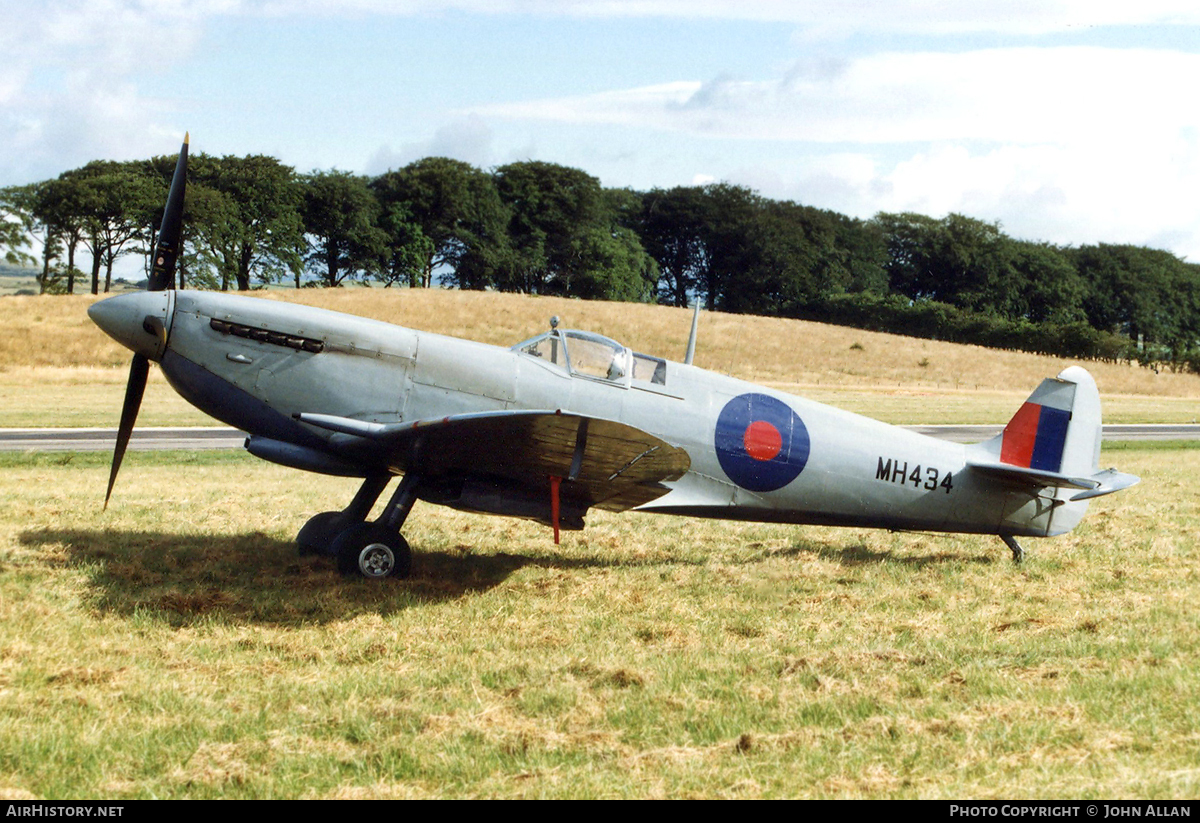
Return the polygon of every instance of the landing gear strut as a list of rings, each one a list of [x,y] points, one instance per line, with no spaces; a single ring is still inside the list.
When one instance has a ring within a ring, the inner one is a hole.
[[[300,554],[321,554],[336,558],[339,571],[347,575],[360,574],[366,578],[407,577],[411,569],[411,549],[399,532],[416,500],[418,475],[410,471],[403,479],[379,518],[372,522],[365,522],[366,517],[391,478],[390,473],[368,476],[346,510],[324,512],[314,515],[298,533],[297,542]]]
[[[1009,547],[1012,553],[1013,564],[1020,564],[1024,558],[1025,554],[1023,548],[1019,545],[1014,536],[1002,534],[1000,536],[1005,545]]]
[[[349,505],[343,511],[330,511],[318,513],[308,520],[298,534],[296,540],[299,552],[302,556],[310,554],[325,555],[330,553],[331,546],[339,534],[351,526],[363,522],[383,490],[393,477],[387,473],[368,476]]]

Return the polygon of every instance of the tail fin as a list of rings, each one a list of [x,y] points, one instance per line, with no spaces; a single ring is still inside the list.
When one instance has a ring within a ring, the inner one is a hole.
[[[1086,500],[1133,486],[1140,478],[1110,469],[1101,472],[1099,465],[1102,430],[1099,394],[1092,376],[1084,369],[1074,365],[1062,371],[1057,377],[1044,380],[1009,421],[1001,435],[975,447],[975,455],[967,462],[972,470],[1042,496],[1041,489],[1053,488],[1050,511],[1038,509],[1041,515],[1054,514],[1045,520],[1046,535],[1062,533],[1074,527],[1086,510]]]
[[[1089,475],[1097,472],[1102,434],[1100,399],[1094,380],[1084,368],[1073,366],[1061,372],[1057,377],[1043,380],[1008,423],[1001,437],[1000,463],[1052,473]]]

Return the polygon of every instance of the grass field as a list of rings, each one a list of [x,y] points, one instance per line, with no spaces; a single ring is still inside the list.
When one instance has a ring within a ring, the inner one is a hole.
[[[356,483],[287,471],[237,452],[130,453],[109,510],[101,511],[109,458],[105,453],[0,455],[0,798],[692,797],[979,798],[1193,798],[1200,794],[1200,507],[1196,493],[1198,444],[1107,445],[1103,462],[1142,476],[1140,486],[1093,502],[1091,514],[1071,536],[1025,543],[1030,559],[1015,568],[999,539],[732,523],[646,515],[589,514],[587,529],[554,546],[548,528],[417,505],[405,529],[416,553],[412,578],[378,584],[340,578],[327,559],[297,558],[292,538],[311,513],[345,505]],[[798,323],[714,315],[703,318],[698,363],[897,422],[1003,422],[1041,378],[1062,368],[1062,361]],[[86,322],[87,298],[0,299],[0,425],[115,425],[129,357]],[[307,301],[506,345],[535,334],[551,313],[653,353],[680,356],[691,318],[681,310],[477,294],[351,290],[302,293]],[[1101,386],[1109,422],[1188,422],[1196,416],[1200,377],[1089,363]],[[140,423],[199,423],[154,371]]]
[[[317,481],[236,453],[131,453],[110,510],[101,512],[107,455],[14,455],[1,458],[5,514],[0,521],[0,796],[19,797],[968,797],[1189,798],[1200,794],[1200,636],[1196,449],[1121,448],[1116,462],[1145,479],[1139,487],[1095,503],[1092,514],[1072,536],[1028,543],[1032,558],[1017,569],[998,539],[722,523],[644,515],[592,515],[587,529],[555,547],[547,530],[523,522],[463,515],[418,503],[406,529],[417,551],[413,578],[379,585],[339,578],[326,560],[295,557],[291,539],[308,514],[349,498],[352,481]]]

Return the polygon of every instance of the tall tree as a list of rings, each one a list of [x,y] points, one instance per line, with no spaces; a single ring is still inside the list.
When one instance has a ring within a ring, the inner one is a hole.
[[[701,186],[669,188],[669,190],[655,189],[643,195],[638,225],[638,233],[646,249],[658,264],[657,296],[660,302],[680,307],[687,306],[691,295],[700,291],[711,259],[707,239],[712,205]]]
[[[913,300],[935,300],[973,311],[1000,316],[1011,316],[1017,281],[1012,268],[1011,248],[998,223],[988,223],[957,214],[951,214],[940,220],[912,213],[892,214],[881,213],[873,219],[885,235],[889,253],[888,271],[891,288]]]
[[[879,213],[871,221],[884,236],[888,255],[887,270],[890,290],[913,300],[925,300],[936,299],[940,288],[934,277],[937,236],[940,227],[937,219],[914,213]]]
[[[301,214],[302,190],[294,170],[273,158],[259,155],[214,157],[200,154],[190,163],[189,184],[208,191],[196,198],[197,216],[202,218],[197,227],[195,242],[204,256],[220,273],[221,289],[228,289],[233,283],[241,291],[249,290],[255,277],[261,282],[272,282],[290,273],[299,280],[304,244]]]
[[[742,261],[729,275],[724,304],[730,310],[773,314],[777,313],[790,314],[797,308],[829,295],[849,290],[853,275],[847,264],[846,251],[839,247],[837,228],[827,212],[786,201],[764,201],[759,204],[748,234]]]
[[[850,274],[847,290],[851,292],[864,292],[884,295],[888,289],[888,278],[887,267],[888,257],[886,239],[877,224],[833,212],[826,212],[833,224],[835,243]]]
[[[1089,321],[1095,328],[1127,334],[1131,339],[1166,346],[1177,356],[1196,346],[1198,327],[1196,296],[1200,291],[1200,267],[1185,262],[1166,251],[1134,246],[1100,244],[1075,249],[1072,256],[1087,289],[1083,304]]]
[[[371,184],[386,214],[400,214],[420,228],[423,261],[417,285],[429,287],[436,272],[451,271],[450,279],[463,287],[481,288],[490,284],[496,268],[505,259],[507,215],[491,176],[464,162],[440,157],[430,157],[415,162],[399,170],[392,170],[374,179]]]
[[[4,249],[5,261],[13,265],[32,265],[36,263],[35,257],[20,249],[31,245],[30,234],[42,234],[44,264],[42,272],[38,278],[42,293],[47,290],[51,260],[56,259],[57,237],[52,228],[37,220],[35,213],[37,185],[0,188],[0,249]]]
[[[745,299],[739,292],[744,287],[741,269],[747,262],[747,255],[763,204],[763,199],[751,189],[726,183],[705,185],[703,194],[709,202],[707,221],[702,233],[707,250],[708,262],[697,285],[697,290],[704,296],[708,310],[732,308],[745,304]]]
[[[332,287],[340,286],[346,278],[367,279],[384,271],[388,256],[388,235],[378,224],[381,208],[364,178],[345,172],[314,172],[303,179],[303,211],[304,231],[310,239],[305,261],[310,271],[317,274],[323,284]]]
[[[998,222],[989,223],[953,213],[942,220],[943,230],[938,260],[940,264],[938,274],[945,296],[945,301],[966,309],[996,316],[1011,317],[1016,280],[1013,276],[1010,245]]]
[[[79,246],[84,244],[87,227],[80,201],[82,194],[80,186],[66,175],[36,185],[34,217],[46,227],[47,235],[53,235],[61,244],[66,253],[66,293],[73,294],[76,278],[83,274],[76,265],[76,257]],[[47,237],[47,245],[54,245]]]
[[[1063,250],[1049,244],[1010,240],[1012,267],[1017,276],[1017,284],[1012,293],[1012,302],[1009,319],[1024,319],[1034,323],[1050,323],[1061,324],[1081,321],[1086,318],[1083,309],[1084,284],[1070,258]]]
[[[592,270],[603,272],[604,293],[595,295],[604,299],[643,302],[654,300],[656,287],[659,277],[658,264],[645,248],[637,231],[641,209],[641,195],[629,189],[604,189],[603,193],[604,207],[603,223],[591,232],[600,241],[591,253],[597,265]],[[585,298],[589,296],[578,290],[575,294]]]
[[[110,291],[113,266],[119,257],[134,250],[129,241],[148,237],[156,209],[160,211],[166,189],[145,163],[122,163],[111,161],[94,161],[59,177],[69,185],[70,206],[81,221],[83,241],[92,256],[91,277],[91,292],[96,295],[100,291],[99,276],[102,267],[105,272],[103,291]]]
[[[629,196],[619,192],[605,193],[598,179],[577,169],[539,161],[524,161],[503,166],[495,170],[496,187],[510,214],[508,235],[514,251],[508,268],[497,285],[502,289],[531,293],[613,299],[639,299],[648,295],[653,264],[633,232],[622,225]]]
[[[394,200],[386,204],[379,203],[380,212],[378,224],[385,234],[385,257],[379,276],[385,287],[402,284],[415,288],[423,285],[428,263],[435,253],[435,246],[432,240],[426,236],[416,221],[408,203],[401,200]]]

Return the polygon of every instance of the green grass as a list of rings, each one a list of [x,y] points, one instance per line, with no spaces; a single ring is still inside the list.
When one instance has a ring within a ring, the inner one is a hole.
[[[1186,451],[1200,449],[1200,441],[1175,440],[1152,441],[1105,441],[1103,448],[1105,453],[1129,451],[1143,452],[1152,451],[1174,451],[1181,450]]]
[[[1016,569],[998,539],[712,522],[647,515],[589,515],[589,527],[555,548],[547,530],[521,521],[470,516],[418,503],[405,531],[417,551],[412,579],[375,584],[339,578],[327,560],[295,557],[292,538],[309,514],[348,501],[355,483],[295,473],[234,452],[130,453],[108,511],[101,511],[107,454],[0,455],[0,793],[7,797],[805,797],[1190,798],[1200,793],[1200,741],[1193,716],[1200,693],[1200,535],[1194,447],[1128,444],[1113,463],[1144,478],[1141,486],[1095,502],[1090,516],[1072,536],[1026,543],[1031,559]]]

